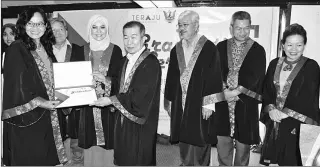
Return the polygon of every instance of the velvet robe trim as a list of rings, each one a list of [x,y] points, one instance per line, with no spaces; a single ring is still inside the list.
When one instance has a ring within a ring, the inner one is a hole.
[[[147,50],[145,50],[139,57],[132,68],[127,79],[128,80],[125,80],[125,76],[126,66],[123,66],[120,83],[120,89],[119,93],[127,93],[133,77],[137,68],[138,68],[142,61],[150,55],[150,52]],[[145,118],[139,118],[139,117],[132,114],[122,105],[117,96],[113,96],[110,98],[112,103],[122,114],[121,116],[123,121],[123,116],[136,123],[140,124],[144,124],[146,120]]]
[[[208,39],[204,36],[201,36],[198,42],[197,43],[195,48],[189,61],[187,66],[183,71],[180,77],[180,82],[182,90],[182,107],[183,111],[185,110],[185,106],[186,98],[188,90],[189,83],[192,73],[194,67],[197,61],[199,55],[203,47],[207,40]],[[179,45],[181,45],[181,47],[177,47],[177,53],[177,57],[182,57],[184,60],[184,54],[183,50],[178,49],[178,48],[182,48],[182,42],[181,40],[178,44]],[[182,62],[177,61],[179,62],[179,69],[183,69]],[[181,60],[181,58],[178,58],[178,60]],[[181,74],[181,71],[180,72]]]
[[[31,111],[36,108],[44,101],[46,100],[41,97],[36,97],[29,102],[25,104],[8,109],[4,110],[2,114],[2,120],[9,119],[9,118],[17,116],[28,112]],[[29,126],[33,124],[33,123],[29,125],[27,126]],[[35,123],[38,121],[33,122]],[[38,119],[39,120],[41,117]]]
[[[170,51],[170,61],[167,76],[164,97],[170,106],[171,114],[171,129],[170,142],[173,143],[183,142],[198,146],[204,146],[207,144],[213,144],[217,142],[215,131],[213,124],[214,113],[208,120],[204,120],[202,115],[203,103],[206,99],[212,95],[222,93],[222,87],[221,66],[219,54],[216,46],[209,40],[207,40],[204,45],[191,73],[191,77],[189,83],[184,111],[182,108],[182,91],[180,77],[181,79],[181,72],[179,66],[179,56],[177,51],[178,44]]]
[[[4,120],[15,126],[22,127],[30,126],[40,120],[44,114],[44,112],[50,112],[51,123],[56,150],[59,161],[63,163],[67,161],[66,153],[62,141],[57,113],[57,110],[49,111],[45,109],[38,107],[40,101],[44,100],[53,100],[54,97],[53,84],[47,84],[51,81],[53,81],[53,74],[50,75],[39,55],[34,52],[34,55],[29,51],[21,40],[17,40],[8,48],[7,55],[5,62],[5,67],[8,71],[4,75],[4,110],[15,108],[19,105],[18,108],[24,105],[33,108],[27,112]],[[31,101],[36,99],[36,105]],[[26,107],[21,109],[26,111]]]
[[[295,119],[305,123],[314,125],[318,125],[318,122],[307,116],[303,114],[293,110],[287,107],[284,107],[287,98],[290,90],[291,88],[292,83],[306,62],[308,58],[302,56],[301,59],[294,68],[287,79],[282,92],[280,92],[280,74],[283,64],[285,57],[283,57],[279,58],[274,75],[274,82],[276,90],[278,96],[276,98],[276,104],[269,104],[264,108],[264,112],[268,113],[270,111],[274,109],[277,109],[282,112]]]
[[[102,123],[101,113],[101,109],[97,107],[93,107],[93,112],[94,122],[96,134],[97,145],[105,145],[104,133]],[[103,55],[101,58],[102,63],[106,69],[105,70],[107,71],[99,71],[102,72],[105,76],[108,74],[106,74],[108,70],[114,46],[114,44],[110,43],[108,47],[104,50]],[[84,54],[89,56],[85,56],[85,60],[90,62],[91,58],[91,52],[90,45],[89,43],[86,45],[84,45]],[[110,79],[105,83],[105,87],[104,92],[106,96],[110,96],[111,88],[111,83]]]
[[[233,40],[235,40],[232,38],[227,40],[227,48],[228,66],[230,72],[232,69],[235,70],[234,64],[233,62],[232,49],[231,50]],[[257,93],[244,87],[245,86],[238,85],[238,87],[236,89],[242,93],[248,96],[256,99],[260,101],[261,101],[261,95],[260,95]],[[254,42],[251,38],[246,41],[247,43],[241,56],[241,65],[245,58],[248,52],[251,48]]]
[[[247,94],[242,93],[238,95],[239,99],[236,103],[235,110],[235,129],[234,138],[240,142],[246,144],[257,144],[260,142],[259,135],[259,123],[258,104],[260,101],[255,98],[253,98]],[[252,46],[248,52],[240,68],[239,72],[238,81],[238,85],[235,89],[241,86],[255,93],[260,95],[262,92],[263,81],[265,77],[266,63],[266,56],[264,48],[255,41]],[[225,101],[215,104],[216,109],[215,116],[215,126],[220,128],[217,128],[217,134],[220,136],[230,136],[230,123],[228,105],[229,104]],[[227,77],[229,72],[227,51],[227,43],[228,39],[223,41],[219,42],[217,46],[218,48],[222,66],[222,76],[225,84],[227,80]],[[227,88],[224,83],[225,88]]]

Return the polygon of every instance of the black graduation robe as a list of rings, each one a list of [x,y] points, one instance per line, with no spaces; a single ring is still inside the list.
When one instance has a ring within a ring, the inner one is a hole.
[[[51,111],[39,107],[40,103],[46,100],[52,100],[54,97],[54,92],[49,77],[50,70],[47,70],[39,56],[33,56],[22,41],[18,40],[13,42],[6,52],[6,58],[4,64],[5,71],[4,76],[3,104],[2,119],[4,122],[4,139],[8,139],[8,144],[4,146],[3,155],[5,163],[10,163],[7,165],[20,166],[24,165],[29,166],[39,165],[42,166],[53,166],[67,161],[67,157],[63,145],[60,130],[58,118],[56,109]]]
[[[217,142],[215,128],[213,124],[214,112],[208,120],[203,119],[202,110],[202,106],[205,105],[218,102],[224,100],[224,97],[222,91],[222,81],[220,63],[220,59],[217,48],[215,45],[204,36],[201,36],[198,42],[187,66],[185,62],[184,54],[182,46],[182,41],[178,42],[174,48],[170,51],[170,60],[167,74],[164,97],[171,103],[171,120],[170,143],[175,144],[181,142],[198,146],[204,146],[207,144],[216,144]],[[185,99],[185,105],[183,106],[184,97]]]
[[[246,144],[257,144],[260,142],[259,133],[259,116],[258,105],[261,101],[261,97],[263,80],[265,75],[266,63],[266,56],[264,48],[256,42],[254,42],[251,47],[248,51],[243,62],[241,67],[239,71],[238,82],[238,87],[241,92],[238,96],[240,99],[236,102],[235,111],[235,131],[233,137],[240,142]],[[217,135],[222,136],[230,136],[230,125],[228,103],[225,101],[216,104],[215,126],[217,127]],[[229,70],[228,65],[228,53],[231,57],[231,50],[228,51],[228,40],[225,40],[217,44],[221,61],[221,63],[223,82],[226,83]]]
[[[156,165],[156,142],[159,111],[161,77],[161,69],[160,64],[155,55],[146,50],[139,56],[139,57],[135,63],[126,81],[124,81],[125,73],[128,59],[122,60],[122,70],[120,70],[121,75],[120,90],[118,94],[110,97],[113,105],[117,108],[116,113],[114,151],[114,164],[124,166],[146,166]]]
[[[101,115],[99,112],[96,116],[96,122],[95,119],[95,115],[93,109],[93,107],[89,106],[85,106],[81,108],[80,115],[79,132],[78,136],[79,142],[78,146],[87,149],[93,146],[98,145],[106,149],[114,149],[114,131],[115,113],[109,110],[114,110],[114,106],[108,106],[100,108],[101,110]],[[121,70],[121,65],[120,61],[122,60],[122,53],[121,49],[117,45],[110,43],[110,44],[103,54],[102,61],[108,61],[109,63],[107,75],[106,77],[108,81],[109,85],[103,85],[105,89],[110,96],[114,95],[118,92],[119,88],[118,84],[119,84],[118,77]],[[89,56],[90,52],[89,44],[82,46],[86,62],[90,60]],[[103,144],[99,144],[99,141],[105,143]],[[97,131],[95,130],[97,125]]]
[[[266,148],[265,152],[266,154],[261,157],[260,163],[264,164],[275,163],[279,163],[279,165],[302,165],[299,144],[300,124],[303,123],[315,125],[319,125],[319,96],[320,68],[316,61],[302,56],[300,61],[296,65],[290,74],[284,87],[281,96],[277,96],[280,88],[279,85],[279,79],[282,66],[285,57],[277,58],[271,61],[268,68],[263,87],[263,99],[261,115],[261,121],[266,125],[267,131],[265,139],[269,139],[272,128],[277,128],[277,136],[275,141],[275,145]],[[272,108],[276,108],[289,116],[276,125],[274,123],[270,118],[268,113]]]
[[[78,137],[79,124],[80,114],[79,110],[80,111],[79,107],[72,107],[74,108],[69,108],[57,109],[58,111],[59,125],[60,125],[61,133],[63,141],[64,141],[69,137],[73,139],[77,139]],[[82,61],[86,60],[84,58],[83,48],[75,44],[71,44],[71,48],[68,44],[67,48],[65,60],[64,62]],[[68,114],[68,124],[66,117]]]

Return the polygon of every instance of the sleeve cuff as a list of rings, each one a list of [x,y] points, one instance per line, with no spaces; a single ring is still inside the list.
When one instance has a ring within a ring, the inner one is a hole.
[[[250,90],[240,85],[236,88],[239,92],[240,92],[259,101],[262,101],[262,96],[257,93]]]
[[[284,113],[291,117],[307,124],[316,125],[318,125],[318,123],[311,118],[308,117],[295,111],[285,107],[282,111]]]
[[[221,93],[217,93],[213,94],[203,97],[203,105],[209,105],[207,104],[217,103],[223,101],[225,101],[226,100],[223,92],[219,92]]]
[[[137,117],[132,114],[125,109],[120,102],[116,96],[111,96],[110,99],[112,103],[122,114],[123,115],[130,120],[138,124],[144,124],[146,120],[142,118]]]
[[[47,101],[41,97],[37,97],[35,98],[29,102],[25,104],[12,108],[4,110],[2,114],[2,120],[8,119],[16,116],[21,115],[30,111],[38,107],[42,102]]]

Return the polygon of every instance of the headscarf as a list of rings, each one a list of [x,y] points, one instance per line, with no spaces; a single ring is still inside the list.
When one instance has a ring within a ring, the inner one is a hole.
[[[109,32],[108,21],[104,16],[100,15],[97,14],[97,15],[92,16],[89,20],[87,28],[88,36],[88,41],[90,44],[90,48],[93,52],[94,51],[104,50],[109,46],[110,42]],[[92,26],[98,21],[100,21],[104,23],[107,29],[106,37],[103,40],[99,41],[95,40],[92,36],[91,34]]]

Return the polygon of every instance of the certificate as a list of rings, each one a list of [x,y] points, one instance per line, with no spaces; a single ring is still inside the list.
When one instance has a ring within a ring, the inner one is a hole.
[[[70,107],[74,106],[87,105],[93,103],[97,98],[94,87],[92,82],[93,80],[91,62],[89,61],[80,61],[76,62],[53,63],[54,80],[55,90],[55,99],[62,102],[55,108]]]

